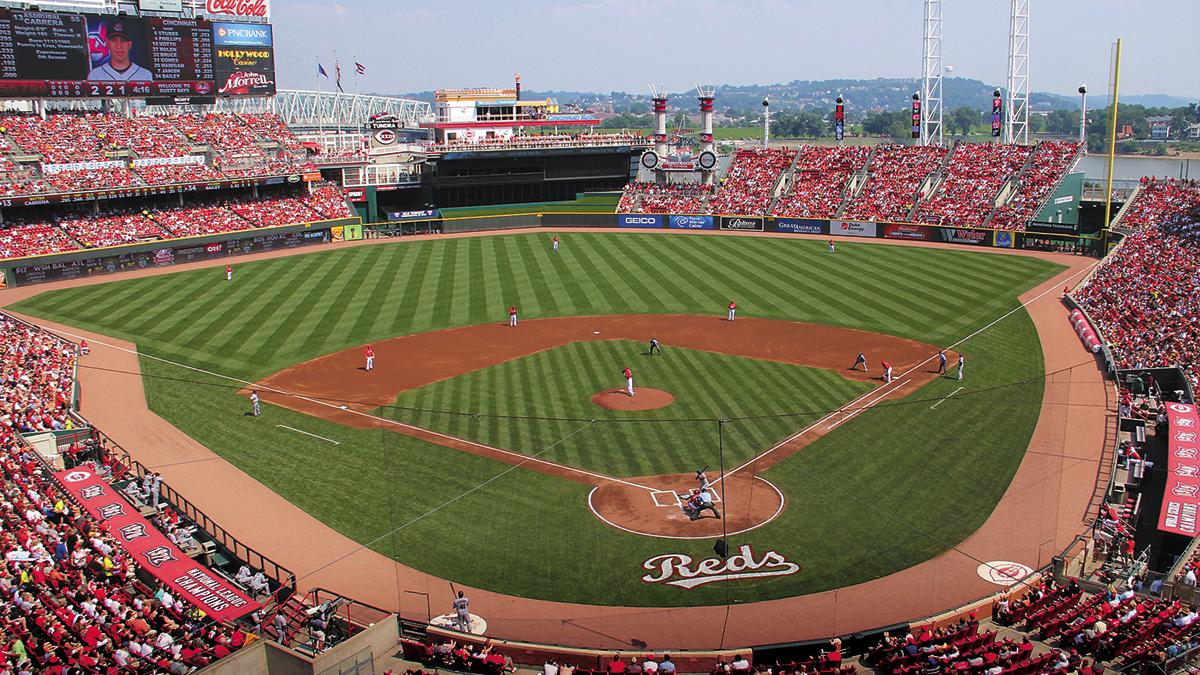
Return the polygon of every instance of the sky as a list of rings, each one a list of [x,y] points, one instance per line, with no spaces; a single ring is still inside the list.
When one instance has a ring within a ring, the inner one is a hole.
[[[354,90],[353,60],[368,67],[358,86],[362,92],[396,93],[455,87],[508,87],[518,71],[526,89],[648,93],[649,83],[665,85],[668,91],[690,91],[697,83],[760,84],[841,78],[920,77],[923,7],[921,0],[347,0],[338,2],[271,0],[278,78],[282,88],[312,89],[319,60],[333,78],[335,57],[342,64],[344,88]],[[1072,94],[1081,83],[1097,94],[1105,89],[1112,41],[1123,38],[1122,94],[1163,94],[1200,98],[1196,28],[1200,23],[1200,0],[1030,0],[1030,90]],[[954,67],[952,75],[1003,85],[1007,76],[1008,0],[943,0],[943,65]],[[333,89],[333,80],[321,80],[322,90]]]

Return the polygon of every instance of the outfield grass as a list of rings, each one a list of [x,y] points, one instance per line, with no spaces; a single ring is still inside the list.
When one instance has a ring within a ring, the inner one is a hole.
[[[401,394],[388,416],[412,424],[495,446],[531,454],[553,444],[540,458],[609,475],[630,477],[694,471],[699,466],[717,464],[718,440],[713,419],[810,411],[800,415],[772,418],[748,428],[747,438],[726,450],[726,462],[737,465],[831,410],[871,389],[871,385],[849,380],[832,371],[670,347],[661,356],[645,357],[646,344],[622,340],[607,341],[574,343]],[[634,366],[639,386],[663,389],[677,396],[672,405],[653,411],[621,412],[602,409],[591,402],[591,394],[623,385],[615,369],[623,362]],[[416,412],[412,410],[470,410],[482,416]],[[582,432],[572,434],[578,419],[597,421]]]
[[[971,358],[967,391],[931,411],[930,404],[960,385],[939,379],[909,398],[866,412],[771,470],[766,476],[786,493],[789,506],[775,522],[729,542],[776,549],[804,567],[802,573],[731,588],[716,584],[687,591],[640,582],[643,559],[670,551],[706,558],[712,542],[660,541],[604,527],[585,510],[588,487],[431,445],[384,430],[351,429],[266,405],[264,418],[245,417],[246,402],[228,381],[143,357],[147,399],[155,412],[331,526],[403,562],[463,583],[539,598],[639,605],[691,605],[775,598],[851,584],[910,566],[964,539],[988,516],[1020,461],[1039,411],[1042,364],[1035,330],[1020,310],[965,344]],[[218,267],[51,292],[21,302],[13,309],[132,340],[147,354],[252,381],[318,355],[401,334],[501,320],[508,305],[519,304],[523,317],[624,313],[721,313],[731,296],[746,315],[844,325],[948,345],[1013,309],[1018,294],[1059,269],[1037,259],[972,252],[846,243],[831,257],[820,240],[567,232],[556,256],[545,233],[382,244],[238,264],[235,283],[227,283]],[[778,421],[745,419],[727,424],[727,453],[752,453],[778,432]],[[504,381],[500,369],[442,385],[439,394],[457,405],[488,406],[484,381]],[[545,447],[587,423],[545,432],[532,442]],[[623,471],[638,472],[676,466],[674,457],[641,466],[629,459]],[[287,425],[337,440],[338,447],[274,426]],[[533,405],[541,395],[526,374],[520,396]],[[579,450],[562,461],[593,462]],[[556,350],[540,356],[551,361],[572,353]],[[725,407],[720,401],[701,405],[701,412]],[[808,393],[795,410],[809,410]]]

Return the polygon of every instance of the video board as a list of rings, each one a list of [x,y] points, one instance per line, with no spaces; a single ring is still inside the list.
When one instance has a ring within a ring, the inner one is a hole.
[[[213,22],[205,19],[119,16],[0,9],[0,98],[173,97],[268,95],[275,94],[273,39],[271,25]]]

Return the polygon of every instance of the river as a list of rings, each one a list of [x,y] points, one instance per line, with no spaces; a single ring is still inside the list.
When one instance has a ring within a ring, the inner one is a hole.
[[[1115,159],[1113,177],[1117,180],[1135,180],[1145,176],[1200,179],[1200,160],[1192,159],[1129,157],[1117,156]],[[1078,169],[1083,170],[1088,179],[1106,179],[1108,159],[1106,154],[1090,154],[1079,161]]]

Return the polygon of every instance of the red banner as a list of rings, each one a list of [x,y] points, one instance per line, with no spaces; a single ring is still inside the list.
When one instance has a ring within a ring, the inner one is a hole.
[[[1183,535],[1190,538],[1196,536],[1198,531],[1197,517],[1200,512],[1200,445],[1197,441],[1200,434],[1200,419],[1195,405],[1168,403],[1166,407],[1168,418],[1168,473],[1160,515],[1159,530]]]
[[[54,477],[66,491],[96,519],[106,524],[110,533],[138,564],[171,589],[177,597],[194,605],[216,620],[222,622],[234,620],[259,608],[258,604],[227,581],[190,558],[138,513],[137,509],[111,486],[85,468],[57,472]]]
[[[906,224],[885,224],[883,231],[884,237],[890,239],[901,239],[927,241],[932,239],[930,227],[922,225]]]

